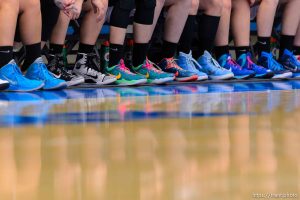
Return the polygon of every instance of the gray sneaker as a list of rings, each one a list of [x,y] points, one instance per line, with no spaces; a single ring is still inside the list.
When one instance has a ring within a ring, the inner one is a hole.
[[[107,75],[103,74],[97,70],[96,69],[97,66],[94,66],[95,64],[93,60],[93,55],[83,54],[85,53],[80,53],[77,55],[81,57],[80,58],[76,63],[74,67],[73,72],[74,74],[82,76],[85,78],[85,82],[90,83],[94,83],[98,85],[105,85],[113,83],[117,80],[115,76]]]

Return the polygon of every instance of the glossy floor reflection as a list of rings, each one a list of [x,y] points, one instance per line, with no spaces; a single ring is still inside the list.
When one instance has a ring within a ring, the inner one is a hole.
[[[186,200],[219,199],[231,200],[252,199],[254,193],[291,193],[300,195],[300,159],[298,155],[300,151],[300,107],[300,81],[246,84],[191,85],[156,87],[120,88],[66,90],[62,92],[43,92],[23,94],[0,93],[0,200],[7,200],[154,200]]]

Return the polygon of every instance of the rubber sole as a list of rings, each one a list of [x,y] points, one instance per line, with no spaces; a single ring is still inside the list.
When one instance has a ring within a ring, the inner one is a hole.
[[[148,78],[147,83],[152,84],[162,84],[167,83],[173,81],[174,81],[175,78],[173,77],[166,77],[168,78],[159,79],[149,80]]]
[[[276,74],[271,78],[273,79],[285,79],[290,78],[294,75],[293,74],[292,72],[286,72],[288,73],[280,74],[276,75]]]
[[[132,86],[136,85],[143,84],[147,83],[147,79],[139,79],[141,80],[134,81],[118,80],[115,82],[117,85],[124,86]]]
[[[75,86],[81,84],[85,82],[85,79],[83,78],[81,78],[79,79],[74,80],[72,81],[73,80],[70,81],[65,82],[67,83],[67,87]]]
[[[203,81],[208,80],[208,76],[198,76],[198,80],[197,78],[198,81]]]
[[[255,78],[265,79],[269,79],[273,77],[274,75],[274,73],[273,72],[269,72],[266,74],[260,75],[256,75]]]
[[[209,74],[209,78],[212,80],[226,80],[234,78],[234,75],[232,74],[224,74],[226,75],[218,76],[210,76]]]
[[[179,78],[175,78],[176,81],[181,82],[186,82],[197,81],[198,80],[198,76],[196,75],[194,75],[190,77]]]
[[[252,75],[238,76],[234,76],[234,78],[239,79],[244,79],[244,80],[253,78],[254,76],[255,78],[255,74],[250,74]]]
[[[4,90],[8,89],[10,84],[8,82],[6,83],[1,83],[0,86],[0,90]]]
[[[67,88],[67,83],[65,82],[63,82],[53,87],[49,88],[47,88],[43,87],[43,90],[58,90]]]

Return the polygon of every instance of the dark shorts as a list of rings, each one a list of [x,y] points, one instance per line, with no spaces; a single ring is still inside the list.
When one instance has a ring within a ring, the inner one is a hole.
[[[152,8],[155,7],[156,3],[156,0],[109,0],[109,6],[118,6],[122,9],[130,9],[130,10],[135,8],[135,6],[139,4],[143,4],[144,6],[148,8]]]

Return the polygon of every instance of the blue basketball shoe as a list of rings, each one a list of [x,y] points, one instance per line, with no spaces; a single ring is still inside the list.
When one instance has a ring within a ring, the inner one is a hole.
[[[287,70],[279,63],[275,60],[272,53],[262,52],[258,60],[258,64],[264,67],[273,71],[274,73],[273,79],[283,79],[290,78],[294,75],[293,74],[291,71]]]
[[[46,90],[63,89],[67,87],[67,83],[63,80],[55,78],[48,70],[41,57],[37,59],[36,59],[34,63],[31,64],[27,71],[26,76],[29,79],[43,81],[44,83],[43,89]]]
[[[14,60],[11,60],[7,65],[3,66],[0,70],[0,78],[9,82],[9,86],[7,90],[5,91],[25,92],[29,92],[41,89],[44,85],[45,84],[41,81],[31,80],[23,76],[23,75],[20,69]]]
[[[198,76],[198,81],[208,80],[208,75],[203,72],[202,72],[199,70],[198,69],[202,68],[201,67],[197,61],[192,57],[192,53],[191,50],[189,54],[182,53],[184,52],[179,52],[178,60],[176,61],[177,63],[182,69],[196,73]],[[196,67],[197,65],[197,69]]]
[[[247,54],[243,54],[238,58],[237,63],[244,68],[249,70],[253,70],[255,73],[255,78],[272,78],[274,76],[274,72],[271,70],[258,65],[253,62],[252,59],[251,53],[248,52]]]
[[[251,78],[255,76],[255,72],[249,69],[243,68],[232,58],[230,54],[225,54],[219,58],[218,61],[221,66],[226,69],[230,70],[234,74],[234,78],[239,79],[247,79]]]
[[[285,49],[283,54],[279,59],[279,63],[283,65],[284,67],[292,72],[293,72],[293,77],[300,77],[300,61],[298,61],[296,57],[293,53],[294,52],[288,51],[290,50]]]
[[[202,67],[201,70],[202,71],[207,74],[210,79],[217,80],[225,80],[230,79],[234,77],[234,74],[230,71],[220,66],[220,65],[211,55],[208,51],[205,51],[204,53],[198,60],[199,65]]]

